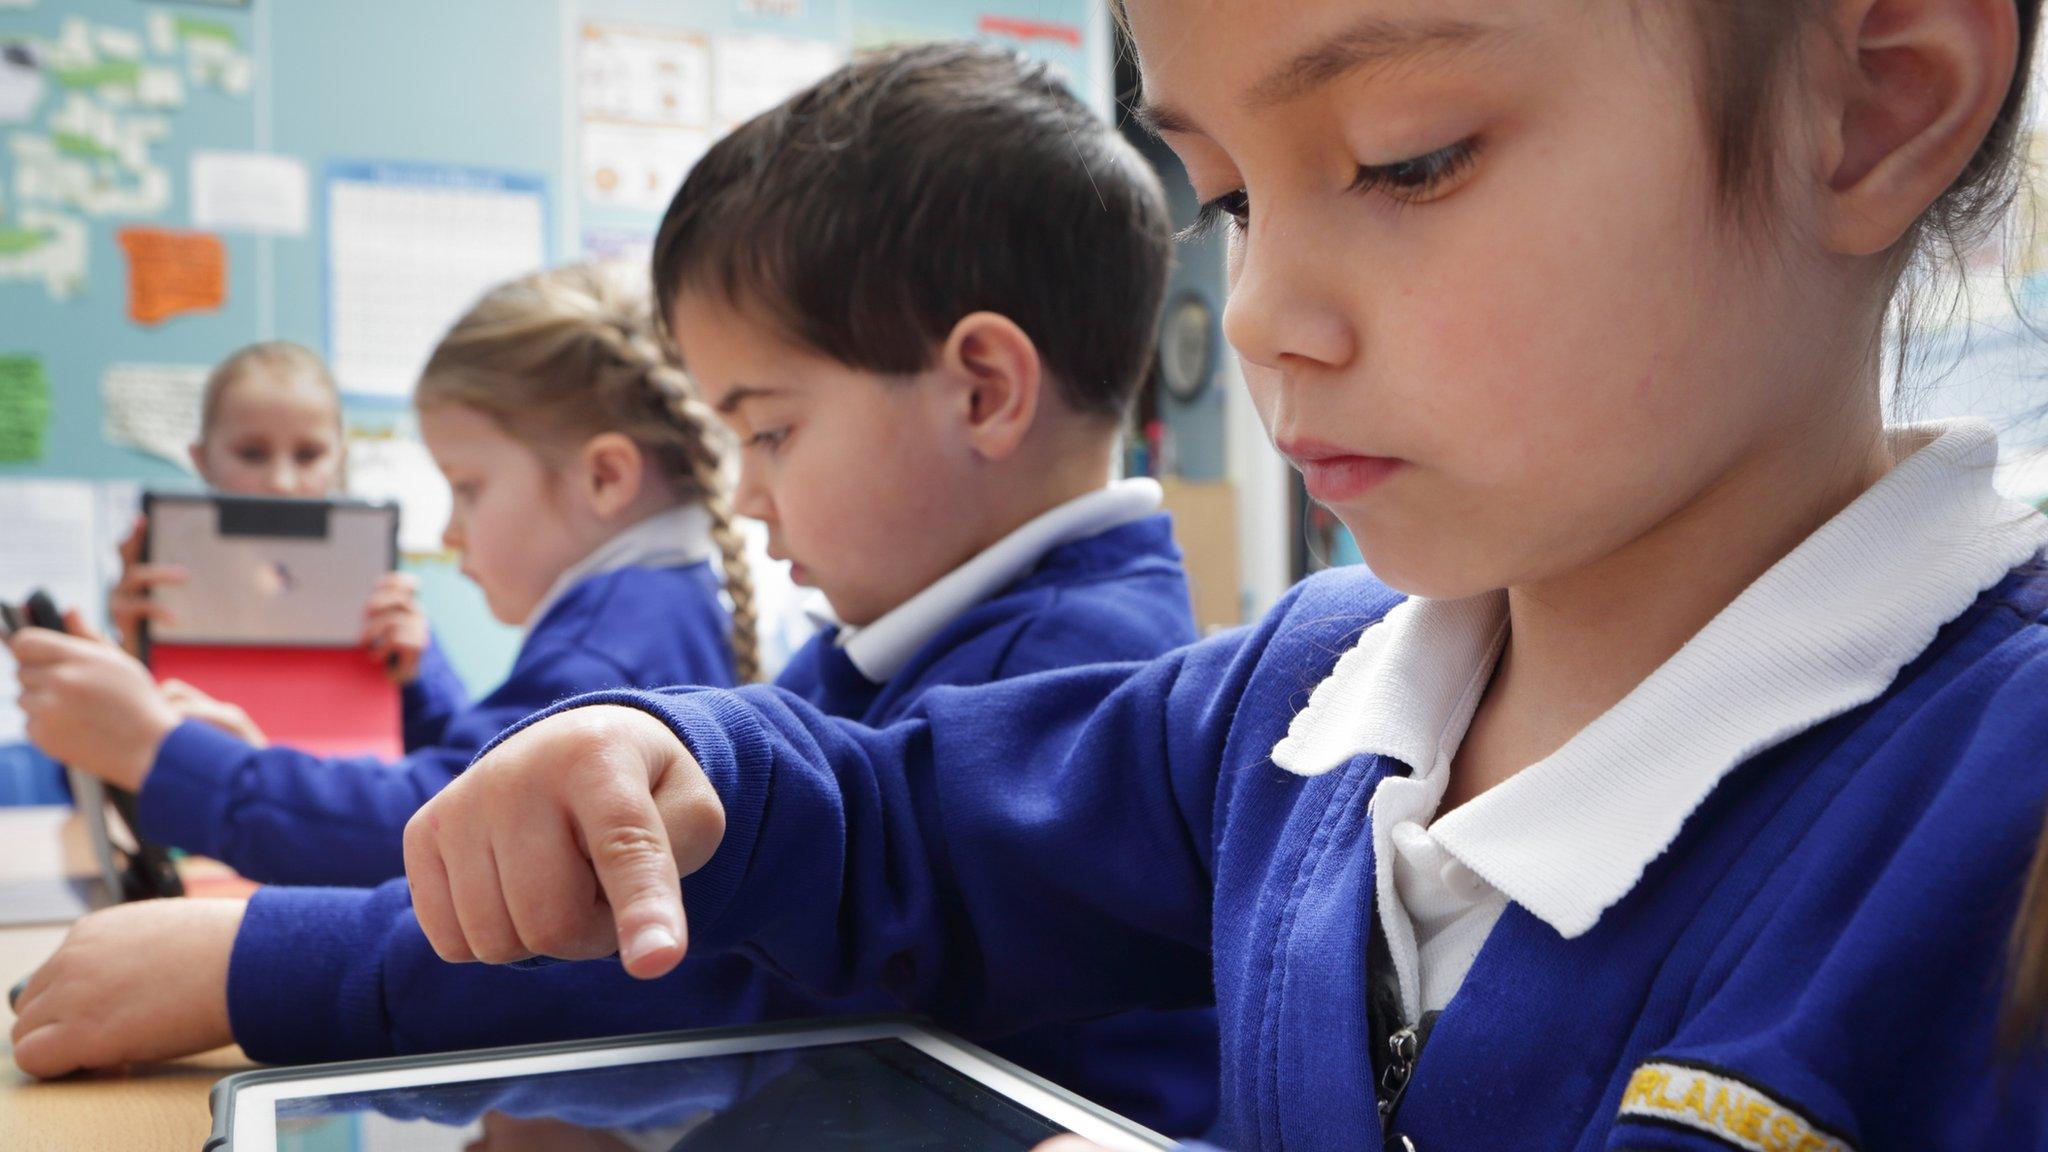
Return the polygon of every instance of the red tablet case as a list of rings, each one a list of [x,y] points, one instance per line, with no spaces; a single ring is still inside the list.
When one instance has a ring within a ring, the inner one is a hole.
[[[218,699],[240,705],[272,744],[292,747],[320,756],[369,754],[393,760],[403,753],[399,695],[373,656],[365,649],[217,646],[157,644],[150,650],[151,669],[159,679],[180,679]]]
[[[241,706],[273,745],[287,746],[320,756],[371,755],[393,760],[403,754],[400,696],[371,652],[358,645],[318,646],[260,641],[224,644],[150,638],[147,663],[159,680],[180,679],[219,700]],[[388,528],[381,530],[386,568],[396,563],[397,510],[349,501],[317,501],[150,492],[145,497],[145,511],[154,525],[157,504],[212,505],[223,535],[291,538],[324,537],[335,509],[373,509],[388,519]]]

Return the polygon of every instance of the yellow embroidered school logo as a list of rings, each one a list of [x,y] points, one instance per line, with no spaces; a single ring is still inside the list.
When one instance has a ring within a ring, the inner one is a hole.
[[[1809,1119],[1755,1087],[1724,1073],[1678,1063],[1652,1062],[1638,1067],[1629,1080],[1620,1108],[1621,1118],[1678,1126],[1710,1135],[1744,1152],[1856,1152],[1847,1141],[1818,1129]]]

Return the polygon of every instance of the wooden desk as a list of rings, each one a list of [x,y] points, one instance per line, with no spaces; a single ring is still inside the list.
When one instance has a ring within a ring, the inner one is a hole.
[[[173,1064],[139,1069],[127,1074],[98,1074],[50,1083],[35,1082],[14,1067],[7,1037],[0,1033],[0,1148],[12,1152],[198,1152],[211,1127],[207,1095],[221,1074],[250,1066],[238,1049],[231,1048]],[[0,880],[92,874],[92,862],[82,826],[63,809],[0,809]],[[65,936],[64,926],[0,927],[0,989],[10,988],[50,955]]]

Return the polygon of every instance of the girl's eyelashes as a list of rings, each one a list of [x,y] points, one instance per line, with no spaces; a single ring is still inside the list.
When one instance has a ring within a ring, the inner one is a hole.
[[[1240,228],[1248,224],[1250,209],[1248,193],[1240,188],[1209,200],[1200,205],[1195,221],[1176,235],[1176,241],[1190,241],[1210,235],[1227,215]]]
[[[1425,203],[1441,195],[1468,170],[1476,158],[1478,147],[1477,138],[1470,138],[1420,156],[1384,165],[1360,165],[1349,191],[1360,193],[1380,192],[1404,203]]]
[[[787,439],[790,429],[786,426],[755,432],[746,439],[745,446],[764,448],[772,453],[780,448]]]
[[[1442,196],[1468,171],[1476,159],[1479,145],[1476,136],[1413,158],[1380,165],[1359,165],[1347,191],[1354,193],[1379,193],[1401,204],[1423,204]],[[1238,188],[1202,203],[1194,222],[1175,237],[1183,242],[1211,235],[1227,216],[1240,231],[1249,224],[1251,206],[1247,190]]]

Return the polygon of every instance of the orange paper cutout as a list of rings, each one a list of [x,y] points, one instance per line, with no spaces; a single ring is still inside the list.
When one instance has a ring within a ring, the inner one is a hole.
[[[117,237],[129,263],[129,315],[137,324],[154,325],[184,313],[220,310],[225,301],[227,286],[226,249],[220,237],[214,233],[136,227],[121,230]]]

